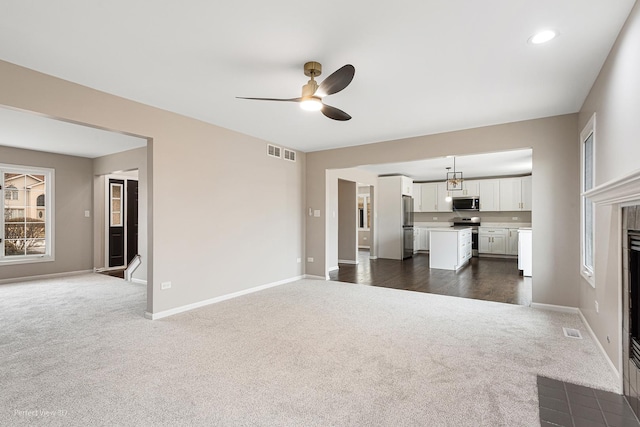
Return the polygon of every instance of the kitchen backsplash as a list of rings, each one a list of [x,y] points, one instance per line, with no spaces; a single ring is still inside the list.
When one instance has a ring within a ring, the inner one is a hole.
[[[531,211],[522,211],[484,212],[474,212],[468,211],[459,213],[447,212],[429,212],[431,213],[418,212],[414,213],[414,222],[450,222],[455,218],[476,216],[480,217],[482,223],[507,223],[511,222],[516,223],[531,223]]]

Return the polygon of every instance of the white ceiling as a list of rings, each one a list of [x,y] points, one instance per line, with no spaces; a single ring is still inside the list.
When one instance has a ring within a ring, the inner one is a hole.
[[[582,104],[635,0],[453,0],[399,0],[394,2],[346,1],[302,2],[298,0],[273,0],[160,2],[152,0],[93,2],[82,0],[60,0],[48,2],[4,0],[0,17],[0,58],[4,60],[134,100],[170,110],[305,152],[576,112]],[[324,101],[353,115],[349,122],[331,121],[321,114],[302,111],[296,104],[238,100],[236,96],[296,98],[307,79],[302,72],[302,65],[311,59],[323,63],[324,72],[319,81],[347,62],[356,67],[354,82],[342,92],[328,97]],[[530,45],[526,39],[541,28],[555,28],[561,35],[546,45]]]
[[[75,124],[21,111],[5,108],[0,108],[0,145],[47,152],[93,158],[146,146],[146,139]]]
[[[453,172],[454,162],[456,171],[464,173],[462,178],[466,179],[501,176],[514,176],[532,173],[532,149],[525,149],[500,152],[451,157],[453,156],[420,160],[409,162],[374,165],[366,165],[358,168],[380,175],[392,175],[399,174],[411,177],[415,181],[445,181],[448,166],[452,168],[448,171]]]

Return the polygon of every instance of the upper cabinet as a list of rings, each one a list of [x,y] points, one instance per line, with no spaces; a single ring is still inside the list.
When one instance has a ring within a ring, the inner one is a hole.
[[[402,195],[413,196],[413,179],[409,178],[405,176],[401,176]]]
[[[480,197],[480,182],[482,181],[476,180],[464,180],[462,187],[463,187],[461,195],[457,195],[458,198],[460,196],[465,197]]]
[[[499,211],[531,211],[532,187],[532,176],[525,176],[527,177],[507,178],[500,179],[500,200]]]
[[[414,203],[414,212],[452,212],[452,203],[445,200],[447,196],[446,185],[443,181],[440,183],[427,183],[415,184],[414,189],[414,196],[416,200]]]
[[[530,211],[532,195],[532,176],[523,177],[470,180],[463,181],[463,191],[447,192],[445,182],[434,182],[413,184],[414,212],[452,212],[452,203],[445,200],[448,194],[457,197],[480,197],[480,211]]]
[[[500,179],[488,179],[486,180],[480,180],[479,185],[480,211],[496,211],[500,210]]]

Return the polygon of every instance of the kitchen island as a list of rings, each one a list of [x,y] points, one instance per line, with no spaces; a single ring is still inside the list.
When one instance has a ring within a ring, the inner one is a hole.
[[[434,228],[430,230],[429,247],[430,254],[429,267],[435,269],[457,270],[467,264],[472,255],[472,227],[461,226],[462,227]]]

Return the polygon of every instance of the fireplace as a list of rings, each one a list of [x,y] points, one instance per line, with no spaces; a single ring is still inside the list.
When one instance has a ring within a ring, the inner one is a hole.
[[[640,287],[640,205],[622,208],[623,228],[622,233],[623,251],[622,255],[623,261],[623,305],[623,383],[624,393],[636,415],[640,415]]]
[[[626,275],[628,276],[629,332],[629,355],[636,367],[640,368],[640,231],[636,230],[627,230],[627,245],[628,271]]]

